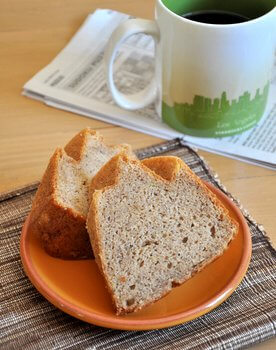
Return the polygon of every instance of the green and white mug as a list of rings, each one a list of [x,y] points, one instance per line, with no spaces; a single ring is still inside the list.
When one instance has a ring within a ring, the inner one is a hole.
[[[105,54],[108,85],[114,100],[121,107],[131,110],[142,108],[155,101],[158,114],[163,121],[173,128],[188,135],[204,137],[217,137],[228,136],[242,132],[254,126],[260,119],[265,109],[274,59],[276,43],[276,13],[275,0],[156,0],[155,21],[140,19],[131,19],[124,22],[115,30],[110,39]],[[117,51],[122,42],[130,36],[139,33],[144,33],[152,36],[156,44],[156,62],[154,79],[145,90],[133,95],[126,95],[117,90],[113,80],[113,62]],[[222,25],[197,22],[180,16],[183,14],[212,9],[234,12],[249,18],[246,22]]]

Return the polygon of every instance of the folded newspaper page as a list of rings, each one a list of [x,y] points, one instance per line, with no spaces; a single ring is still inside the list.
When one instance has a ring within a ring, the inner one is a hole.
[[[211,138],[201,138],[184,135],[172,129],[162,122],[155,109],[154,104],[137,111],[128,111],[120,108],[113,101],[106,82],[103,58],[105,47],[112,32],[121,22],[127,20],[130,16],[116,11],[104,9],[98,9],[86,19],[84,23],[68,44],[51,63],[39,72],[23,86],[23,94],[32,98],[40,100],[48,105],[125,127],[165,139],[180,137],[189,144],[198,148],[276,170],[276,77],[272,80],[267,108],[261,120],[254,128],[239,135],[217,139]],[[125,93],[132,94],[144,88],[150,81],[154,73],[154,44],[151,38],[142,34],[129,37],[121,47],[114,64],[114,76],[115,82],[119,89]]]

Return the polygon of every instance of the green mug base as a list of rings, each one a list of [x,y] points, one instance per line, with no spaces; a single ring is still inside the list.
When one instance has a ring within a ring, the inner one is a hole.
[[[203,130],[199,129],[195,129],[189,128],[182,124],[175,118],[174,113],[173,111],[169,111],[168,108],[163,107],[162,114],[162,120],[169,126],[185,135],[208,138],[218,138],[236,135],[241,133],[254,127],[258,122],[261,118],[261,116],[259,116],[259,118],[254,120],[251,124],[247,125],[242,128],[240,127],[236,129],[228,130],[207,129]]]
[[[162,120],[171,127],[176,130],[188,135],[200,137],[208,137],[217,138],[235,135],[243,132],[253,127],[261,118],[264,112],[267,100],[269,88],[268,82],[261,93],[258,88],[255,95],[252,99],[250,95],[247,91],[237,100],[228,101],[225,91],[223,92],[220,99],[217,98],[213,100],[200,96],[194,96],[193,104],[183,103],[175,103],[172,107],[162,101]]]

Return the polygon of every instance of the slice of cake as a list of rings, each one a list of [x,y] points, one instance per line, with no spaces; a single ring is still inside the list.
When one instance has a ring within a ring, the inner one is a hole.
[[[33,201],[30,218],[30,222],[31,228],[37,232],[41,238],[45,250],[52,256],[65,259],[79,259],[93,257],[90,241],[85,226],[88,209],[88,192],[90,180],[105,163],[116,154],[123,150],[127,153],[132,154],[129,145],[109,146],[104,143],[102,137],[99,133],[88,128],[83,130],[78,134],[66,145],[65,151],[59,147],[51,158],[48,166]]]
[[[97,174],[92,180],[90,190],[91,203],[87,219],[87,226],[97,263],[104,277],[118,315],[136,311],[156,301],[169,292],[172,288],[181,284],[223,253],[238,230],[238,225],[228,214],[227,210],[217,198],[185,164],[182,160],[176,157],[160,157],[148,159],[141,162],[130,159],[127,155],[119,154],[111,159]]]

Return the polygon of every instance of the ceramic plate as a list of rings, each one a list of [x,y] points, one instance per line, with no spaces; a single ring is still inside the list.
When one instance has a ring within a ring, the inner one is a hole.
[[[123,316],[116,316],[113,310],[110,297],[105,287],[104,281],[97,268],[95,260],[69,261],[53,258],[45,253],[38,239],[29,228],[29,217],[22,228],[21,245],[21,256],[25,272],[33,284],[42,295],[58,308],[69,314],[86,322],[105,327],[128,330],[143,330],[163,328],[186,322],[196,318],[210,311],[219,305],[231,295],[240,283],[247,270],[251,255],[251,238],[249,229],[245,220],[239,209],[220,191],[211,185],[207,184],[210,189],[215,193],[230,211],[230,215],[238,221],[240,227],[237,235],[231,243],[225,253],[188,281],[176,288],[166,296],[157,302],[136,313]]]

